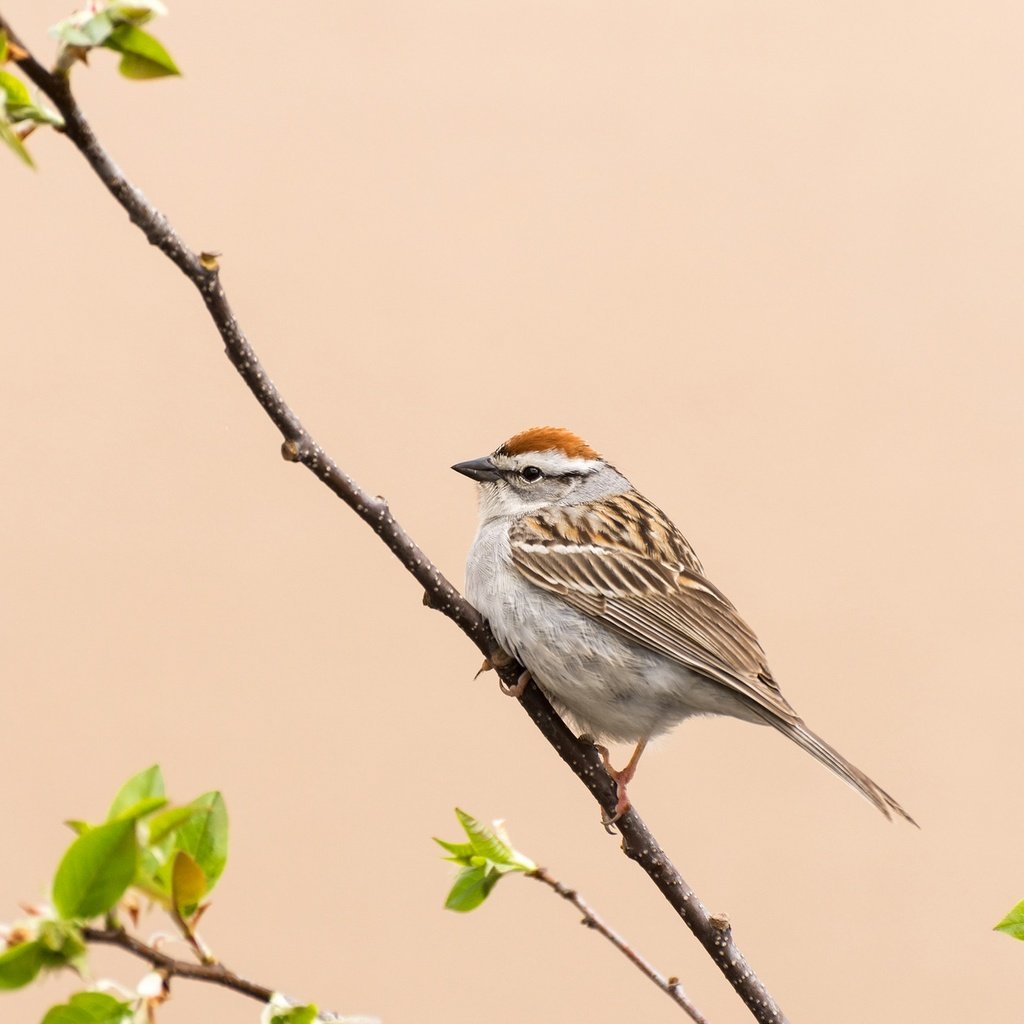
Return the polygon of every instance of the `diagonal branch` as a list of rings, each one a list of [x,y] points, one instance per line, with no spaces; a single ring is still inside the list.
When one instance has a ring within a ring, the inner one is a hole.
[[[487,658],[496,653],[497,645],[481,616],[440,572],[393,517],[385,500],[367,493],[331,459],[301,423],[268,376],[239,325],[220,282],[216,258],[189,249],[164,217],[122,173],[96,138],[74,98],[67,76],[49,72],[32,57],[0,13],[0,26],[16,46],[15,59],[22,71],[48,96],[66,121],[62,129],[148,241],[162,251],[197,288],[225,345],[226,354],[258,402],[283,435],[282,455],[288,460],[302,463],[367,523],[426,591],[425,602],[451,619]],[[760,1024],[786,1024],[784,1015],[735,944],[729,927],[711,916],[666,855],[636,811],[631,809],[618,822],[624,854],[639,864],[705,948]],[[518,700],[548,741],[610,816],[616,802],[616,791],[593,745],[576,739],[535,684],[530,684]],[[497,671],[504,682],[513,687],[523,669],[513,661]]]
[[[602,935],[649,979],[683,1009],[696,1024],[708,1024],[707,1020],[697,1009],[686,995],[677,978],[665,978],[642,956],[638,953],[593,910],[580,896],[578,892],[552,877],[546,869],[538,868],[526,874],[548,886],[557,894],[574,906],[582,913],[582,924]]]

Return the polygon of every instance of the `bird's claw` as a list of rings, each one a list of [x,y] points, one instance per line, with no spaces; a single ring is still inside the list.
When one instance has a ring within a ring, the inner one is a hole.
[[[609,834],[614,834],[613,827],[632,806],[627,793],[627,786],[635,774],[636,764],[643,746],[639,747],[624,770],[619,771],[613,768],[610,762],[610,755],[608,749],[603,745],[595,743],[595,748],[601,757],[605,770],[615,784],[617,798],[615,806],[611,815],[602,814],[601,823]]]
[[[615,778],[617,795],[617,801],[612,814],[608,816],[602,813],[601,823],[609,834],[614,834],[613,827],[631,807],[631,803],[628,798],[626,786]]]
[[[524,670],[514,685],[508,685],[503,680],[499,680],[499,684],[503,693],[507,696],[515,698],[520,698],[531,680],[530,674],[528,670]]]
[[[603,812],[600,821],[606,832],[610,835],[615,835],[618,831],[615,827],[620,815],[614,814],[607,817]]]

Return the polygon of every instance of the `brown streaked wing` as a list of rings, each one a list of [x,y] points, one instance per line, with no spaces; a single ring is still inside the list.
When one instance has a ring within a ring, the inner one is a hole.
[[[583,506],[585,517],[593,521],[604,521],[613,529],[601,531],[606,534],[611,531],[613,546],[615,536],[624,535],[628,538],[628,546],[655,561],[703,575],[703,567],[689,543],[664,513],[648,499],[634,490],[613,496],[595,505]]]
[[[637,529],[596,529],[593,524],[607,521],[604,508],[591,507],[548,510],[523,519],[513,526],[510,538],[513,564],[531,583],[563,598],[567,603],[633,641],[717,681],[752,701],[754,705],[786,722],[800,721],[772,679],[759,641],[725,596],[698,572],[651,557],[651,545],[638,539]],[[674,526],[658,511],[661,529],[679,535]],[[624,494],[599,504],[615,503],[614,515],[620,514]],[[658,554],[680,548],[666,543]]]

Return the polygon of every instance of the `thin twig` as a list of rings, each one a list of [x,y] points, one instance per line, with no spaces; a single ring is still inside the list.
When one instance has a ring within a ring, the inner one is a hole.
[[[208,965],[217,964],[217,959],[212,953],[192,926],[184,917],[177,906],[173,906],[170,913],[175,924],[181,932],[185,940],[189,945],[201,963]]]
[[[150,243],[159,248],[196,286],[225,345],[227,355],[259,403],[283,435],[282,455],[288,460],[302,463],[365,521],[425,589],[427,603],[450,618],[488,658],[499,648],[481,616],[440,572],[393,517],[385,500],[367,493],[330,458],[302,424],[268,376],[236,320],[220,281],[216,260],[188,249],[164,216],[125,177],[96,138],[74,98],[67,77],[50,73],[32,57],[0,13],[0,26],[18,47],[16,61],[25,74],[49,97],[65,120],[64,132]],[[706,909],[668,858],[634,808],[618,821],[624,853],[641,866],[711,956],[760,1024],[786,1024],[784,1015],[734,943],[730,929],[716,928]],[[547,740],[610,815],[616,803],[617,791],[592,743],[577,740],[535,684],[531,683],[518,699]],[[515,686],[524,668],[513,661],[496,670],[507,686]]]
[[[120,927],[100,928],[85,926],[81,933],[87,943],[104,944],[117,947],[148,963],[169,981],[176,977],[209,983],[224,987],[263,1003],[268,1003],[275,994],[275,990],[243,978],[220,963],[196,963],[175,958],[144,942]],[[321,1011],[318,1015],[319,1020],[326,1022],[352,1020],[328,1011]]]
[[[614,946],[650,980],[683,1009],[696,1024],[708,1024],[707,1020],[686,996],[677,978],[665,978],[654,967],[598,916],[596,912],[580,897],[577,891],[569,888],[555,879],[543,868],[537,868],[526,875],[543,883],[579,910],[583,915],[581,923],[602,935]]]
[[[198,963],[177,959],[144,942],[121,928],[98,928],[86,926],[82,930],[83,938],[90,943],[100,943],[116,946],[149,963],[169,979],[175,977],[207,982],[225,987],[264,1003],[269,1002],[275,991],[241,977],[220,963]]]

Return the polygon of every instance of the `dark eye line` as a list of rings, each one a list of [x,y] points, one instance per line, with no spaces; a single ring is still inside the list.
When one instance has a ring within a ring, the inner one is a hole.
[[[569,470],[554,474],[546,474],[541,471],[541,477],[534,478],[531,482],[535,482],[542,477],[554,480],[563,480],[573,478],[583,478],[589,474],[581,471]],[[504,478],[509,479],[523,476],[523,470],[504,469],[499,471]],[[524,467],[524,470],[528,468],[539,468],[537,467]]]

